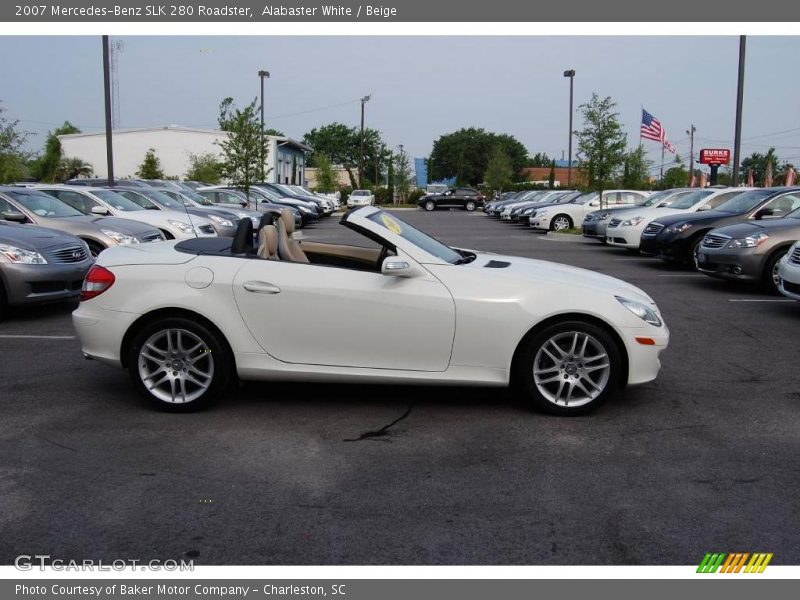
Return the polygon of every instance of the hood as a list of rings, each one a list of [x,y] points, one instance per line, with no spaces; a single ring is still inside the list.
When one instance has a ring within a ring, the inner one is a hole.
[[[763,231],[767,233],[795,229],[800,236],[800,219],[794,218],[786,218],[782,219],[754,221],[749,221],[719,228],[713,232],[731,236],[737,239],[746,237],[756,232]]]
[[[79,239],[74,236],[60,231],[38,226],[0,221],[0,243],[11,245],[24,249],[36,251],[66,244],[80,243]]]
[[[85,231],[105,229],[109,229],[123,233],[136,236],[144,234],[152,231],[152,227],[132,220],[118,217],[108,216],[90,216],[85,216],[57,218],[47,219],[43,224],[51,221],[70,225],[69,230],[83,229]]]
[[[668,226],[676,223],[689,222],[693,224],[700,225],[707,223],[713,223],[720,220],[730,218],[743,217],[743,214],[738,214],[712,210],[707,211],[671,213],[664,213],[664,217],[653,217],[653,220],[663,225]]]
[[[636,300],[650,304],[654,302],[643,290],[622,280],[598,272],[544,260],[477,252],[475,260],[470,263],[454,266],[454,268],[465,268],[473,270],[480,270],[482,276],[489,274],[500,277],[507,277],[524,280],[529,280],[537,285],[547,282],[624,296],[631,300]],[[508,267],[494,268],[485,266],[492,261],[499,263],[508,263]]]

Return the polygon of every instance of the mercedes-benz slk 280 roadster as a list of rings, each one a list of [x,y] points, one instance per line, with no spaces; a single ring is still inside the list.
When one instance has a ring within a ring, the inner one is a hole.
[[[288,210],[272,225],[265,216],[254,247],[252,221],[243,219],[234,238],[201,238],[111,249],[103,252],[85,279],[81,305],[72,315],[85,356],[128,369],[136,387],[160,407],[177,410],[193,409],[222,394],[233,380],[312,380],[353,382],[514,386],[537,408],[560,415],[580,414],[593,408],[628,384],[641,384],[655,379],[660,368],[659,355],[668,343],[669,332],[653,300],[639,288],[609,276],[551,262],[451,248],[377,207],[361,207],[344,214],[340,224],[369,239],[371,247],[293,240],[294,220]]]

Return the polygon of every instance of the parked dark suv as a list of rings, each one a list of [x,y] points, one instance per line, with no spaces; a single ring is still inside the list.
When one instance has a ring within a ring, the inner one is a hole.
[[[461,208],[469,211],[473,211],[484,204],[484,196],[480,194],[477,190],[470,188],[454,187],[441,194],[431,195],[425,195],[419,199],[418,205],[426,211],[432,211],[438,208]]]

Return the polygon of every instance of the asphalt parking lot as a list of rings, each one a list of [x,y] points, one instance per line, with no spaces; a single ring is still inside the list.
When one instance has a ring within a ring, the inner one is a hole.
[[[194,558],[197,564],[697,564],[707,551],[774,552],[773,564],[800,563],[800,466],[798,342],[800,305],[646,259],[573,236],[544,236],[473,213],[408,211],[399,215],[445,242],[464,247],[553,260],[617,276],[643,288],[658,302],[673,335],[657,382],[629,390],[588,417],[558,418],[530,412],[508,393],[494,389],[249,383],[212,410],[188,415],[157,413],[135,394],[125,372],[84,360],[72,332],[69,304],[15,311],[0,327],[0,456],[0,562],[9,565],[17,554],[45,554],[64,559],[141,559]],[[348,237],[334,216],[304,234],[323,241]]]

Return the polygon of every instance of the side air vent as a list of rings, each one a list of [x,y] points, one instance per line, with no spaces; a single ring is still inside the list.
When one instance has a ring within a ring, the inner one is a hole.
[[[487,268],[504,268],[509,267],[511,263],[503,261],[491,260],[483,267]]]

